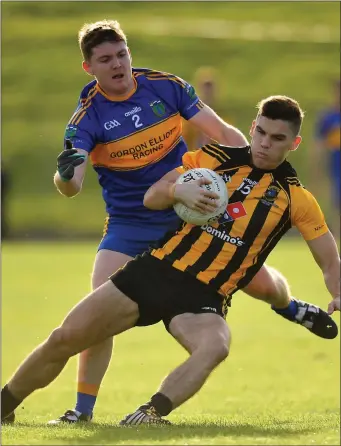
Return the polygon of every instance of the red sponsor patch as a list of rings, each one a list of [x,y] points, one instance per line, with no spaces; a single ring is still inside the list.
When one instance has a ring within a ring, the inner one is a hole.
[[[229,203],[227,206],[226,210],[230,217],[234,220],[242,217],[246,215],[247,213],[244,207],[242,202],[237,202],[235,203]]]

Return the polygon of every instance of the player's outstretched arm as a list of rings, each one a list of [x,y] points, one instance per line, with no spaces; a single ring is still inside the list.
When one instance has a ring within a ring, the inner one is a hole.
[[[72,197],[80,192],[85,174],[87,162],[88,154],[85,150],[73,148],[70,140],[66,140],[66,148],[57,156],[57,171],[54,177],[54,183],[60,193],[68,197]]]
[[[316,262],[322,270],[326,286],[333,299],[328,306],[328,313],[331,314],[335,311],[340,311],[340,258],[335,240],[330,231],[321,236],[307,242]]]
[[[144,206],[150,209],[157,210],[162,210],[173,206],[177,201],[182,203],[191,209],[204,213],[208,213],[214,211],[216,207],[216,204],[214,200],[220,198],[217,194],[209,191],[201,187],[204,184],[209,184],[212,182],[205,178],[180,184],[176,184],[176,180],[181,174],[175,169],[168,173],[148,189],[144,197]]]
[[[203,108],[194,116],[188,121],[212,139],[223,145],[229,146],[244,147],[249,144],[247,139],[241,131],[233,126],[227,123],[216,114],[210,107],[205,104]]]

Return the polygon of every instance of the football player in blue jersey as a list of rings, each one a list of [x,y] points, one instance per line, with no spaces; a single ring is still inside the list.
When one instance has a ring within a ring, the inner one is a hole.
[[[178,225],[178,219],[172,209],[154,211],[143,207],[143,197],[148,188],[167,173],[181,164],[182,155],[188,150],[182,135],[181,121],[183,117],[212,139],[229,146],[244,146],[248,144],[247,139],[239,130],[226,123],[209,107],[200,100],[192,86],[175,75],[149,69],[132,68],[132,58],[125,35],[117,21],[104,21],[83,25],[79,33],[79,42],[84,61],[83,69],[95,79],[82,90],[78,105],[66,128],[65,137],[65,149],[58,157],[58,167],[54,180],[57,189],[65,196],[72,197],[80,192],[87,164],[89,159],[98,175],[108,216],[105,223],[104,235],[100,243],[94,264],[92,276],[92,288],[96,289],[106,281],[109,276],[133,257],[146,250],[148,246]],[[113,343],[112,338],[80,354],[77,401],[74,411],[70,410],[52,423],[86,421],[91,419],[99,388],[111,358]],[[275,294],[284,280],[280,274],[263,266],[245,291],[253,297],[265,299]]]

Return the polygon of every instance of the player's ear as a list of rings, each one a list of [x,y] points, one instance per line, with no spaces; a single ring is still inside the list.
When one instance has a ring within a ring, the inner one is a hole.
[[[131,64],[132,62],[132,55],[129,47],[127,47],[128,52],[129,54]]]
[[[82,67],[87,74],[92,75],[93,75],[93,71],[92,71],[91,67],[88,62],[84,61],[82,63]]]
[[[295,151],[298,147],[302,140],[302,137],[298,135],[295,139],[290,149],[290,151]]]
[[[256,124],[256,120],[253,120],[249,133],[249,134],[252,138]]]

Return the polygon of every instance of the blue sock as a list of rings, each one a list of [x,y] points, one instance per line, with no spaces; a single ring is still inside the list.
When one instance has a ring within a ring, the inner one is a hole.
[[[83,414],[91,416],[96,402],[97,396],[92,395],[83,393],[81,392],[77,392],[77,403],[75,409],[77,411],[82,413]]]
[[[295,300],[291,300],[289,305],[285,308],[278,309],[272,305],[271,308],[277,313],[281,315],[286,316],[293,318],[296,316],[298,310],[298,306]]]

